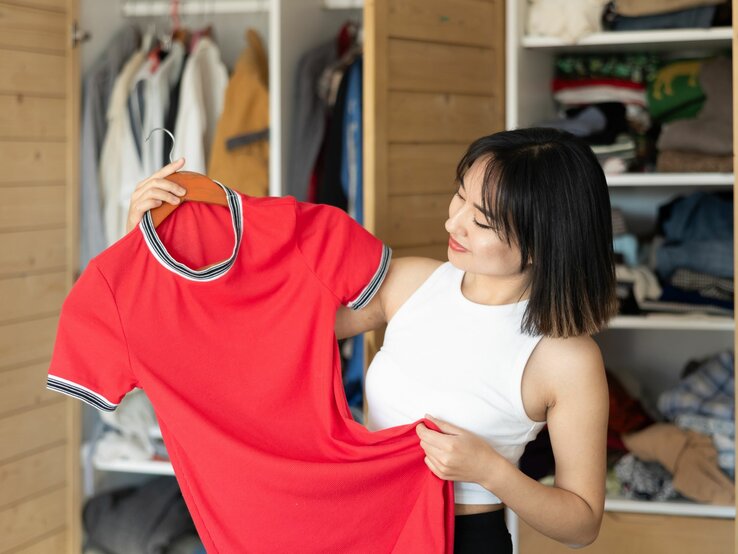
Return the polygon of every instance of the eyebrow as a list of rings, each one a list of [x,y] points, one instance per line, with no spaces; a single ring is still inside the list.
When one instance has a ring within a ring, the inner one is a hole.
[[[486,215],[489,215],[491,219],[491,214],[488,212],[481,206],[477,204],[474,204],[475,208],[476,208],[481,212]],[[461,188],[465,190],[463,179],[460,183]]]

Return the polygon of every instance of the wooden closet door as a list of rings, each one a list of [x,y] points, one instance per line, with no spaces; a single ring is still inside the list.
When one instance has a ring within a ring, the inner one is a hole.
[[[505,17],[503,0],[365,0],[364,11],[365,39],[364,82],[364,219],[366,227],[393,249],[393,257],[424,256],[447,260],[448,235],[444,226],[453,192],[456,165],[468,145],[475,139],[504,129],[505,51]],[[367,354],[369,361],[381,342],[381,334],[367,334]]]
[[[0,0],[0,553],[45,553],[80,552],[80,532],[79,463],[80,403],[46,390],[46,378],[61,305],[71,285],[77,262],[77,178],[79,85],[78,54],[71,44],[71,23],[77,16],[77,0]]]
[[[364,89],[365,131],[365,191],[367,228],[392,246],[395,256],[422,255],[446,259],[448,237],[443,225],[454,186],[454,172],[457,162],[472,140],[504,129],[504,3],[499,0],[367,0],[365,7],[365,81]]]

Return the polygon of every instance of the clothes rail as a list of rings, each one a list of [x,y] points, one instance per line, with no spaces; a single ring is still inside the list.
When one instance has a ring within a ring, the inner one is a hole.
[[[178,12],[183,15],[202,15],[268,12],[270,8],[271,0],[205,0],[203,1],[183,1],[178,3]],[[122,12],[125,17],[133,17],[161,16],[170,15],[172,6],[170,1],[154,1],[150,2],[134,1],[127,1],[122,3]]]

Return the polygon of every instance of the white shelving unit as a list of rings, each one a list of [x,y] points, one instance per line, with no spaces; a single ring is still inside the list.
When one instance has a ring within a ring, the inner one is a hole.
[[[238,14],[268,12],[273,1],[269,0],[209,0],[207,1],[184,1],[179,4],[179,14],[184,15],[205,15]],[[123,15],[127,17],[169,16],[171,12],[171,1],[150,1],[146,2],[134,1],[125,1],[121,7]]]
[[[338,10],[355,9],[362,9],[364,4],[363,0],[323,0],[323,5],[325,9],[334,9]]]
[[[675,43],[687,48],[724,47],[729,47],[732,39],[732,27],[719,27],[707,29],[675,29],[621,32],[604,32],[592,34],[573,44],[567,43],[556,37],[530,36],[522,36],[522,47],[531,49],[536,48],[562,50],[572,50],[583,51],[594,50],[603,51],[608,49],[621,51],[655,49],[672,49]]]
[[[728,506],[706,505],[692,502],[678,501],[664,502],[640,501],[621,498],[610,497],[605,500],[605,511],[618,512],[699,517],[704,517],[730,519],[734,519],[736,515],[736,510],[735,506]]]
[[[734,181],[734,177],[732,173],[632,173],[630,174],[608,175],[607,179],[609,187],[704,187],[708,188],[717,187],[723,188],[732,186]]]
[[[94,461],[93,464],[96,470],[129,473],[158,475],[175,475],[173,467],[171,463],[167,461],[159,461],[153,460],[149,461],[143,460],[139,461],[123,460],[106,462]]]
[[[550,89],[555,56],[562,52],[588,53],[597,51],[601,52],[666,51],[702,49],[716,52],[731,48],[732,28],[725,28],[599,33],[584,38],[575,44],[567,44],[557,38],[525,36],[526,0],[506,0],[507,29],[506,48],[506,125],[508,129],[531,126],[555,116],[556,108]],[[685,315],[654,314],[645,316],[618,316],[611,321],[607,330],[597,336],[608,369],[626,368],[627,377],[638,380],[653,405],[659,392],[676,384],[684,364],[691,358],[698,358],[733,346],[735,323],[733,318],[702,315]],[[732,173],[635,173],[607,176],[613,205],[623,210],[630,228],[637,233],[651,228],[658,206],[679,195],[698,190],[731,190],[735,181]],[[689,502],[653,502],[608,498],[605,504],[605,511],[632,513],[733,519],[736,514],[735,506],[715,506]],[[517,553],[518,519],[512,511],[508,511],[508,522]]]
[[[659,330],[710,331],[734,331],[736,321],[732,318],[704,315],[682,315],[650,314],[645,316],[616,316],[609,323],[608,329]]]

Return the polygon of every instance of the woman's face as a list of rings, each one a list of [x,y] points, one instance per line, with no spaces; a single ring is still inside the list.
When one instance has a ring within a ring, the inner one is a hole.
[[[513,240],[510,245],[494,229],[490,227],[482,209],[482,186],[485,170],[486,158],[479,158],[466,172],[462,184],[454,195],[449,206],[449,217],[444,226],[450,234],[448,252],[449,260],[454,266],[471,273],[500,277],[520,276],[521,253]]]

